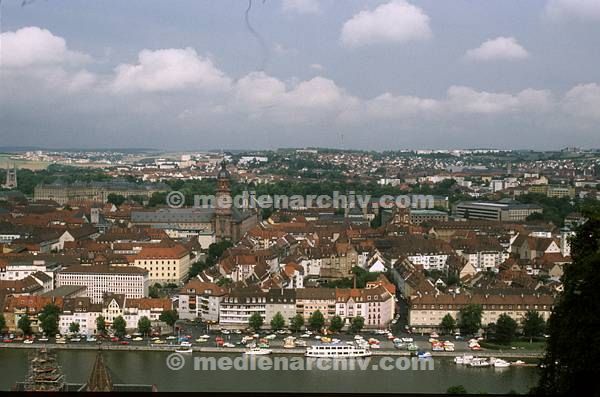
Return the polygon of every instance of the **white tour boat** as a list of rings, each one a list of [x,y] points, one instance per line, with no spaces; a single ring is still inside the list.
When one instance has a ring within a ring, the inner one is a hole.
[[[192,354],[193,351],[192,348],[189,347],[187,348],[182,347],[175,350],[176,353],[185,354]]]
[[[496,368],[506,368],[510,366],[510,363],[502,359],[495,359],[493,365]]]
[[[339,344],[341,345],[316,345],[307,347],[305,355],[306,357],[329,358],[345,358],[366,357],[371,355],[371,350],[367,347],[361,347]]]

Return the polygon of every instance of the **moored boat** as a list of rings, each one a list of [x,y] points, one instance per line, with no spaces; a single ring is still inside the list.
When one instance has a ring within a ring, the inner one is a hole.
[[[244,354],[249,355],[268,355],[272,353],[272,350],[264,348],[256,347],[254,348],[252,348],[245,351]]]
[[[481,357],[474,357],[470,362],[468,365],[471,367],[488,367],[490,366],[490,362],[486,359]]]
[[[367,347],[361,347],[339,344],[341,345],[316,345],[307,347],[305,354],[306,357],[329,358],[353,358],[370,356],[372,351]]]

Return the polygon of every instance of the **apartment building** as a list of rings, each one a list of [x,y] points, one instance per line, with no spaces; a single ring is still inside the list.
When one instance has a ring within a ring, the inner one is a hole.
[[[519,323],[527,311],[532,310],[536,311],[547,321],[554,305],[554,298],[550,295],[530,293],[526,294],[509,294],[496,291],[492,294],[459,294],[453,295],[440,293],[415,296],[410,300],[409,313],[409,325],[415,328],[420,332],[428,332],[439,329],[440,323],[445,315],[449,314],[458,321],[460,308],[473,304],[481,305],[483,309],[481,324],[485,325],[496,322],[501,314],[507,314]]]
[[[150,284],[159,283],[163,284],[168,283],[181,284],[187,277],[191,264],[190,251],[180,244],[168,247],[162,247],[144,246],[139,253],[130,257],[130,262],[133,266],[148,270]]]
[[[179,317],[183,319],[193,320],[198,318],[208,322],[219,322],[219,312],[221,300],[225,297],[228,291],[214,283],[204,282],[197,279],[192,279],[181,288],[177,295],[178,309]]]

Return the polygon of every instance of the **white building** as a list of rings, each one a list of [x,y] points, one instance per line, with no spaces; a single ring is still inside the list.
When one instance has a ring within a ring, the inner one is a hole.
[[[219,313],[220,303],[227,291],[214,283],[203,282],[197,279],[193,279],[181,288],[177,296],[178,304],[178,311],[180,318],[191,320],[198,318],[202,319],[203,321],[218,322],[219,318]]]
[[[92,303],[99,303],[103,301],[103,297],[106,293],[119,294],[123,294],[128,298],[142,298],[148,295],[149,281],[148,271],[134,266],[113,266],[107,265],[85,266],[80,265],[78,266],[72,266],[57,273],[56,287],[67,285],[81,285],[87,287],[87,296],[91,298]]]

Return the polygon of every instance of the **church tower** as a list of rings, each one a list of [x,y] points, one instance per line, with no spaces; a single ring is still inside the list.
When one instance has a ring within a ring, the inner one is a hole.
[[[221,168],[217,175],[216,205],[215,212],[215,236],[217,242],[232,239],[232,213],[233,203],[230,186],[230,175],[226,168],[226,164],[224,160],[221,164]]]

